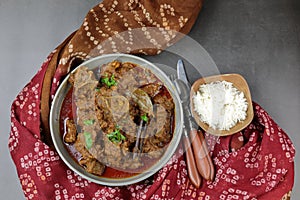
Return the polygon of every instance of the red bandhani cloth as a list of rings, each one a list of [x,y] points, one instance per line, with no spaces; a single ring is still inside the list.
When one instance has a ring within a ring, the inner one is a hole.
[[[280,199],[288,196],[288,192],[292,190],[294,179],[294,162],[295,150],[288,136],[259,105],[254,104],[255,116],[253,122],[242,132],[231,136],[218,138],[207,134],[206,139],[210,148],[216,169],[216,176],[213,182],[204,182],[200,189],[194,188],[189,180],[182,148],[180,147],[166,166],[149,179],[140,183],[124,187],[108,187],[92,183],[84,179],[70,170],[62,161],[55,150],[51,149],[41,140],[40,129],[40,102],[41,86],[51,55],[44,63],[39,71],[27,86],[22,90],[13,103],[11,113],[11,132],[9,140],[9,148],[17,169],[26,199],[155,199],[275,199]],[[243,146],[236,150],[232,147],[242,141]]]

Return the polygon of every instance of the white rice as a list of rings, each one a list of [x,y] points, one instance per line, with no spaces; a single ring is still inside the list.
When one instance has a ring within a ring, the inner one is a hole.
[[[208,124],[212,128],[216,130],[228,130],[234,126],[239,122],[245,120],[247,115],[246,113],[248,105],[244,93],[238,90],[234,87],[232,83],[225,81],[217,81],[208,84],[204,84],[199,87],[199,91],[197,91],[193,98],[194,107],[196,112],[199,114],[201,121]]]

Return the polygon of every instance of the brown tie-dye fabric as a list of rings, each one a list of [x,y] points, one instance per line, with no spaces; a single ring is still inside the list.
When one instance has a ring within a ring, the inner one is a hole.
[[[46,72],[43,83],[41,99],[41,117],[44,140],[47,144],[51,145],[51,140],[49,132],[48,118],[50,109],[51,93],[53,82],[53,77],[59,72],[59,76],[63,76],[69,72],[71,68],[77,65],[84,60],[103,54],[116,52],[153,55],[158,53],[163,49],[176,41],[176,32],[187,34],[193,25],[202,6],[202,0],[113,0],[105,0],[89,11],[81,27],[67,38],[55,51]],[[118,41],[118,35],[125,36],[122,40]],[[138,43],[145,43],[141,46],[149,48],[139,48]]]

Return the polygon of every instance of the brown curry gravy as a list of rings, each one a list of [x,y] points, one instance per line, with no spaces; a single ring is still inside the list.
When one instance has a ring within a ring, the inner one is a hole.
[[[76,108],[74,103],[72,100],[73,88],[71,87],[67,93],[62,104],[59,121],[61,137],[63,138],[64,137],[65,129],[64,122],[66,118],[72,119],[74,118],[73,113],[75,113]],[[132,173],[119,170],[106,166],[104,173],[99,177],[112,178],[118,179],[121,178],[126,178],[134,176],[140,174],[138,173]],[[73,159],[79,164],[79,160],[81,159],[81,155],[75,148],[73,144],[69,144],[64,142],[64,144]],[[142,157],[143,162],[144,164],[145,165],[140,168],[136,170],[141,172],[145,171],[154,164],[159,158],[155,159],[145,158],[147,157]],[[174,121],[173,119],[173,124],[171,125],[174,125]]]

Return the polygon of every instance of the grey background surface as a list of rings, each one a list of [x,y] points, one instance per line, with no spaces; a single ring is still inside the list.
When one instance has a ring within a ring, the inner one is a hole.
[[[253,100],[260,104],[289,135],[294,143],[298,154],[300,149],[299,121],[300,115],[300,0],[259,0],[255,1],[237,0],[226,1],[218,0],[207,0],[194,27],[189,35],[200,43],[209,53],[216,63],[221,73],[239,73],[245,77],[251,89]],[[0,193],[6,200],[24,199],[15,169],[8,150],[7,146],[10,129],[10,106],[17,94],[33,76],[38,70],[40,66],[50,52],[65,39],[68,35],[79,27],[88,10],[99,2],[95,0],[46,0],[42,1],[36,0],[19,1],[15,0],[0,0],[0,55],[1,59],[0,76],[0,110],[1,116],[0,125],[1,129],[0,140]],[[300,185],[299,172],[300,158],[297,153],[295,171],[296,171],[294,191],[292,195],[294,200],[300,196]],[[162,56],[158,56],[171,65],[176,62]]]

